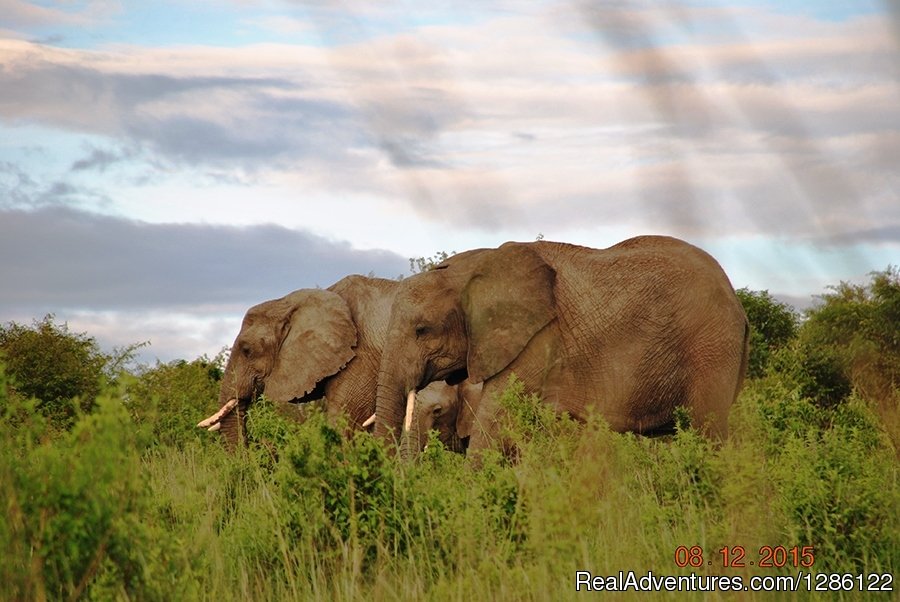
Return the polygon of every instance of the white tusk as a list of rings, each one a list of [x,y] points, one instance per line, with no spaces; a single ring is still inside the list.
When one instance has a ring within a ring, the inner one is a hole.
[[[406,407],[406,411],[404,421],[404,432],[409,432],[411,428],[413,413],[416,397],[415,388],[408,393]]]
[[[370,417],[363,422],[362,425],[363,428],[367,428],[375,423],[376,418],[376,414],[374,412]]]
[[[232,411],[238,404],[238,399],[232,399],[227,402],[214,414],[198,423],[196,427],[206,428],[211,426],[218,422]]]
[[[222,425],[221,422],[217,422],[210,427],[206,429],[211,432],[215,432],[220,430]]]

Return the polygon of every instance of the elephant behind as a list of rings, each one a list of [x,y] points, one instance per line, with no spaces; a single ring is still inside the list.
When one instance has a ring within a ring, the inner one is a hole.
[[[450,387],[439,380],[417,393],[410,426],[409,451],[415,453],[423,451],[426,446],[429,430],[438,431],[438,438],[446,449],[459,453],[465,452],[469,440],[459,435],[470,432],[475,410],[481,398],[482,384],[476,384],[465,381],[451,388],[451,394],[447,394],[443,388],[433,388],[436,383]]]
[[[248,310],[232,347],[221,384],[219,400],[220,410],[197,426],[220,430],[231,448],[242,441],[246,410],[255,397],[262,394],[279,404],[307,402],[325,398],[327,414],[332,418],[342,414],[346,415],[351,429],[363,429],[374,412],[374,396],[379,364],[392,302],[399,283],[397,281],[353,275],[344,278],[327,289],[300,289],[280,298],[261,303]],[[456,396],[456,390],[441,382],[428,393],[437,399]]]
[[[496,400],[512,373],[524,382],[527,392],[536,392],[556,409],[581,420],[595,410],[616,430],[646,433],[662,430],[673,423],[673,410],[680,405],[689,410],[695,423],[713,436],[726,435],[728,411],[741,387],[747,363],[749,331],[746,316],[725,273],[711,255],[683,241],[664,236],[641,236],[602,250],[555,242],[508,243],[496,249],[482,249],[454,256],[433,270],[404,279],[396,294],[379,372],[376,408],[376,436],[399,438],[404,407],[414,402],[411,393],[434,381],[483,383],[482,395],[470,430],[457,433],[461,437],[471,436],[470,451],[490,446],[496,437],[500,409]]]

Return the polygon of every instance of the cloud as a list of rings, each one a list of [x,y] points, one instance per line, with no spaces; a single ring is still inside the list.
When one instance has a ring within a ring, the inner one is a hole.
[[[134,156],[134,152],[122,151],[124,152],[113,151],[97,148],[93,148],[88,156],[74,162],[71,166],[70,170],[74,172],[96,170],[96,171],[105,172],[107,168],[114,164],[119,163]]]
[[[76,206],[108,209],[112,204],[110,198],[104,193],[90,186],[74,183],[65,179],[36,180],[19,165],[11,162],[1,162],[0,167],[0,211],[11,209],[33,209],[50,206]]]
[[[65,2],[67,10],[56,8],[51,8],[22,0],[1,0],[0,5],[2,12],[2,23],[9,27],[41,27],[52,26],[85,27],[107,18],[119,10],[118,3],[108,0],[89,0],[85,2]]]
[[[373,273],[390,277],[405,272],[409,262],[389,252],[355,250],[347,243],[273,225],[241,228],[192,224],[150,224],[56,207],[34,211],[0,210],[0,256],[6,258],[0,265],[0,311],[30,309],[35,312],[77,309],[109,310],[166,308],[176,312],[200,305],[243,307],[304,287],[328,286],[349,273]]]
[[[677,234],[766,232],[843,241],[841,234],[900,222],[897,137],[900,126],[895,44],[887,17],[875,15],[831,22],[751,8],[696,7],[660,10],[643,3],[615,2],[566,14],[567,4],[484,12],[440,26],[402,18],[396,7],[369,9],[355,3],[321,2],[309,10],[315,24],[324,30],[330,19],[345,19],[350,34],[325,46],[259,45],[231,49],[194,47],[156,49],[126,47],[96,51],[61,50],[7,41],[9,68],[1,71],[0,117],[8,122],[31,121],[110,138],[110,147],[137,149],[127,160],[148,162],[154,174],[210,172],[239,182],[248,171],[260,186],[294,177],[315,198],[353,193],[410,206],[422,220],[491,232],[510,226],[564,232],[590,223],[667,228]],[[68,162],[77,174],[114,165],[113,151],[96,150]]]
[[[126,146],[140,149],[171,165],[223,164],[248,168],[263,166],[286,157],[292,162],[304,157],[337,158],[356,142],[346,136],[353,130],[346,122],[353,119],[353,110],[338,101],[302,97],[304,84],[281,77],[229,76],[185,73],[177,76],[158,73],[128,73],[128,60],[74,51],[60,51],[23,43],[5,41],[8,68],[0,70],[0,118],[12,123],[27,121],[86,134],[103,136]],[[97,154],[73,165],[76,169],[109,164],[107,155]]]

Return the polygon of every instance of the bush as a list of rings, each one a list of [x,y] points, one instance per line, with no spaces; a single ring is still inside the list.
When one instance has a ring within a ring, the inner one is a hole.
[[[438,251],[433,256],[427,257],[409,258],[410,269],[410,273],[414,275],[434,269],[438,265],[445,261],[450,257],[457,253],[454,251],[449,253],[445,251]]]
[[[104,381],[113,380],[121,368],[130,361],[137,344],[109,355],[101,352],[95,339],[83,333],[71,333],[66,324],[55,324],[53,315],[46,315],[42,321],[35,321],[30,328],[13,322],[0,327],[0,354],[6,363],[12,396],[37,399],[39,409],[59,427],[66,428],[73,424],[78,411],[90,411]]]
[[[746,313],[751,329],[750,353],[748,369],[748,376],[755,378],[761,377],[765,372],[774,353],[788,345],[797,335],[799,322],[799,318],[793,308],[776,300],[766,291],[752,291],[746,288],[735,291]]]
[[[880,571],[892,565],[890,559],[900,548],[900,494],[894,453],[878,418],[866,404],[854,396],[838,406],[823,407],[776,381],[763,384],[744,398],[755,408],[756,416],[750,420],[756,423],[765,454],[769,486],[773,488],[772,517],[780,517],[780,536],[785,547],[811,545],[816,549],[817,571]]]
[[[834,350],[836,359],[848,380],[870,397],[887,398],[900,381],[900,268],[889,266],[885,271],[871,273],[871,281],[865,285],[855,285],[842,282],[820,297],[819,304],[807,312],[807,319],[802,332],[803,343],[808,348],[828,348]]]
[[[190,362],[180,360],[164,364],[158,362],[153,368],[145,368],[136,376],[125,380],[125,391],[126,405],[135,423],[148,429],[148,434],[156,445],[167,445],[184,446],[187,442],[202,441],[208,442],[214,440],[196,427],[196,423],[207,415],[218,398],[224,360],[223,353],[211,360],[205,356]]]
[[[4,379],[0,373],[0,396],[4,410],[0,418],[0,498],[8,516],[0,530],[0,548],[5,562],[0,563],[1,599],[105,599],[125,597],[153,600],[168,600],[177,592],[197,593],[189,581],[190,570],[178,544],[152,518],[152,502],[141,475],[140,455],[127,412],[114,396],[99,395],[94,414],[81,416],[69,431],[53,439],[46,437],[49,425],[34,401],[6,397]]]

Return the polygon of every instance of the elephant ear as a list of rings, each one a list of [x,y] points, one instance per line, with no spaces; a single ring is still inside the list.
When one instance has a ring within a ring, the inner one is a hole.
[[[522,243],[507,243],[483,257],[463,291],[462,304],[465,316],[468,339],[467,369],[469,379],[477,384],[505,369],[521,352],[533,336],[556,317],[554,289],[556,273],[531,247]]]
[[[325,290],[301,290],[288,296],[290,310],[285,319],[283,339],[265,386],[265,395],[276,401],[288,401],[301,398],[315,389],[317,383],[341,370],[355,356],[354,349],[357,342],[357,330],[345,301],[336,293]]]

